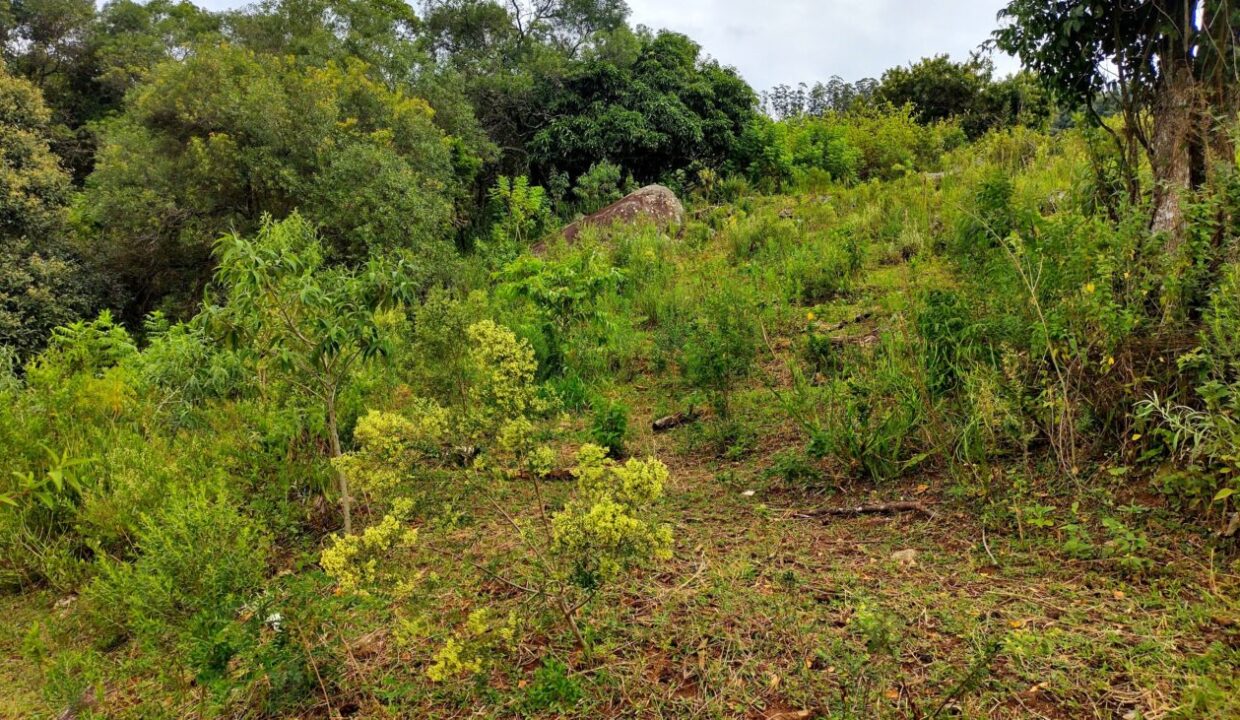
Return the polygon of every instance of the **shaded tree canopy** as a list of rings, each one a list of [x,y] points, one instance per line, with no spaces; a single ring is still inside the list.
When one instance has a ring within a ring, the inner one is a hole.
[[[165,295],[184,303],[192,300],[210,276],[210,244],[226,231],[253,231],[264,214],[282,217],[297,209],[320,227],[331,260],[361,259],[374,249],[431,249],[444,244],[452,218],[452,199],[456,185],[449,139],[432,123],[433,112],[425,101],[389,89],[371,78],[361,61],[303,69],[294,60],[260,56],[238,47],[220,46],[200,48],[184,61],[160,66],[140,90],[129,97],[125,113],[105,127],[97,167],[88,180],[81,210],[82,231],[98,245],[103,265],[122,281],[127,296],[119,299],[134,312],[149,312]]]
[[[51,115],[38,90],[29,81],[10,75],[0,62],[0,347],[8,346],[24,354],[41,347],[53,328],[70,322],[91,305],[90,281],[74,258],[65,240],[66,210],[70,195],[70,179],[48,146]]]
[[[543,177],[556,170],[578,176],[600,159],[615,162],[642,181],[658,179],[664,173],[696,163],[718,166],[731,157],[744,127],[756,113],[757,97],[735,72],[701,56],[700,47],[683,35],[665,32],[645,39],[634,63],[627,67],[602,59],[586,61],[567,76],[563,90],[549,102],[549,113],[554,119],[535,136],[530,146]]]

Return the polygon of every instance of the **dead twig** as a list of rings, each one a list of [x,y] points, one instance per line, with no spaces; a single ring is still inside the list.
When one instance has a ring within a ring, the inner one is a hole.
[[[924,503],[903,501],[868,505],[817,508],[796,513],[800,517],[812,518],[869,515],[873,514],[884,515],[896,514],[906,512],[915,512],[934,517],[934,513]]]

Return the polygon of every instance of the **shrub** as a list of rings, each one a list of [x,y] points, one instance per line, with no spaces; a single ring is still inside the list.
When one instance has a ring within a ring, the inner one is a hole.
[[[468,423],[473,432],[484,438],[493,437],[506,422],[543,411],[544,403],[533,383],[538,368],[533,349],[526,342],[519,340],[512,331],[489,320],[483,320],[469,327],[466,334],[470,348],[469,355],[471,383],[468,393],[469,401]]]
[[[726,418],[730,413],[730,397],[737,384],[748,377],[754,364],[759,337],[754,308],[747,293],[736,285],[730,284],[716,290],[703,299],[699,313],[690,327],[683,358],[683,374],[692,386],[705,392],[720,417]]]
[[[582,690],[578,682],[570,675],[568,667],[560,660],[552,658],[544,661],[542,665],[535,671],[533,680],[526,690],[525,708],[531,713],[554,711],[566,712],[573,709],[582,696]]]
[[[813,305],[829,301],[850,291],[853,284],[853,277],[857,269],[853,254],[842,244],[831,242],[805,246],[788,257],[784,272],[790,291],[790,299],[803,305]]]
[[[605,448],[585,444],[578,453],[573,475],[577,478],[577,495],[551,518],[552,551],[562,562],[572,584],[588,590],[610,581],[627,569],[653,561],[671,559],[671,527],[660,524],[654,512],[655,504],[661,499],[669,472],[659,460],[630,460],[621,466],[607,459]]]
[[[604,160],[591,165],[589,169],[578,178],[573,193],[577,200],[578,211],[584,214],[592,213],[621,198],[625,190],[625,185],[622,181],[622,169],[616,164]]]
[[[962,364],[968,357],[972,349],[969,333],[970,321],[963,298],[957,293],[947,290],[934,289],[927,293],[922,300],[916,319],[916,326],[924,349],[923,354],[929,388],[936,395],[946,394],[958,384],[962,370]]]
[[[496,220],[492,226],[491,236],[485,248],[488,260],[493,267],[498,267],[512,260],[540,236],[550,219],[550,209],[546,194],[542,187],[530,184],[526,176],[512,178],[500,176],[489,194]]]
[[[411,472],[435,466],[443,461],[443,449],[453,428],[453,422],[448,412],[432,402],[418,400],[413,403],[415,409],[407,415],[371,410],[359,420],[354,430],[354,439],[359,449],[334,459],[333,464],[349,480],[350,485],[371,499],[387,500]]]
[[[835,458],[846,472],[860,474],[875,480],[884,480],[895,476],[926,457],[915,452],[918,448],[916,433],[926,421],[926,401],[921,392],[922,383],[906,346],[889,336],[885,336],[879,349],[869,358],[862,356],[850,375],[830,379],[815,388],[798,378],[793,396],[784,399],[789,408],[811,437],[808,450],[811,456]]]
[[[266,534],[238,510],[236,499],[218,491],[200,489],[175,492],[158,512],[145,516],[136,537],[136,556],[131,562],[101,558],[98,577],[87,587],[84,596],[94,618],[102,627],[131,635],[155,652],[173,652],[172,657],[199,673],[224,671],[233,651],[222,633],[242,606],[259,590],[266,576],[270,542]]]
[[[615,457],[622,457],[625,453],[625,439],[628,429],[628,419],[629,409],[624,404],[599,397],[594,403],[594,410],[591,417],[590,434],[592,442],[607,449],[610,456]]]
[[[400,591],[403,580],[400,576],[391,574],[380,564],[386,555],[396,549],[412,547],[417,541],[417,530],[407,526],[406,522],[412,512],[413,502],[405,497],[394,501],[392,510],[377,523],[364,529],[360,534],[331,536],[328,547],[321,554],[320,563],[327,574],[334,579],[340,592],[367,595],[374,591]]]

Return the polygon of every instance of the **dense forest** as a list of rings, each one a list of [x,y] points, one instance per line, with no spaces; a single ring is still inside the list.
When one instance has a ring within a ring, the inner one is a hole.
[[[0,717],[25,718],[1050,718],[1240,718],[1240,344],[1240,11],[1227,0],[1010,0],[971,57],[926,56],[868,78],[755,88],[686,35],[634,25],[624,0],[278,0],[217,12],[182,0],[0,0],[0,613]],[[1016,56],[1022,71],[996,73],[993,52]]]

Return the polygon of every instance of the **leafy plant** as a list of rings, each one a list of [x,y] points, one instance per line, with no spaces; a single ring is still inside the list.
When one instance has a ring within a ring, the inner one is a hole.
[[[629,411],[628,407],[621,403],[603,398],[599,398],[594,403],[594,411],[591,417],[590,434],[592,442],[607,449],[609,454],[613,457],[622,457],[625,453],[625,440],[628,430],[628,421]]]
[[[720,418],[728,418],[731,408],[730,397],[737,385],[749,375],[755,360],[758,343],[758,328],[749,296],[737,287],[722,287],[704,298],[698,315],[691,324],[683,359],[683,374],[691,385],[705,392]]]
[[[362,270],[327,265],[319,237],[309,222],[296,213],[281,222],[267,218],[253,240],[233,234],[218,241],[216,249],[219,265],[216,277],[226,293],[227,304],[218,311],[237,339],[251,342],[260,370],[275,372],[297,391],[320,402],[323,411],[331,460],[342,456],[338,400],[355,377],[358,365],[388,350],[388,340],[376,319],[377,310],[406,298],[410,287],[400,264],[373,260]],[[346,475],[337,473],[345,533],[352,531],[352,499]]]
[[[527,248],[538,236],[550,219],[550,209],[544,188],[531,184],[526,176],[511,178],[501,175],[488,193],[497,219],[492,226],[490,242],[487,248],[491,263],[498,267],[511,260]]]

